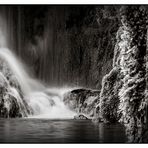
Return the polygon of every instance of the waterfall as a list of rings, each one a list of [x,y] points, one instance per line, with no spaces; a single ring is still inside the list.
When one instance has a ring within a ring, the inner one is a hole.
[[[11,51],[14,51],[7,48],[12,46],[10,45],[9,44],[9,30],[7,25],[7,21],[3,11],[1,9],[0,11],[1,15],[0,16],[0,90],[2,90],[4,94],[0,94],[0,116],[5,117],[20,117],[18,116],[24,117],[49,118],[72,118],[76,114],[72,111],[68,109],[65,105],[63,101],[63,96],[65,92],[72,90],[69,88],[50,88],[44,86],[40,81],[36,79],[31,77],[29,72],[27,68],[19,58]],[[13,82],[16,84],[11,84]],[[10,39],[13,40],[13,38]],[[15,85],[20,85],[18,86]],[[17,114],[16,116],[14,115]]]
[[[0,48],[0,59],[2,59],[8,66],[10,70],[14,75],[19,83],[20,87],[23,92],[24,99],[30,109],[32,110],[33,114],[33,115],[29,114],[27,115],[28,117],[37,118],[63,118],[67,119],[68,118],[73,118],[75,114],[76,113],[72,111],[68,108],[65,105],[63,101],[63,96],[66,92],[72,90],[69,88],[46,88],[42,83],[35,79],[30,77],[25,66],[12,51],[6,48]],[[17,94],[15,97],[20,99],[17,99],[18,102],[24,105],[23,102],[20,97],[17,93],[14,94]],[[15,91],[12,88],[13,92]]]

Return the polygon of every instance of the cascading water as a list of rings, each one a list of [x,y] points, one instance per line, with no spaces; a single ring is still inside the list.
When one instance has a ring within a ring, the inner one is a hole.
[[[23,93],[24,99],[27,104],[24,104],[23,99],[22,101],[21,96],[13,88],[12,86],[11,90],[17,99],[18,104],[27,105],[32,112],[33,115],[32,115],[28,113],[27,116],[29,117],[48,118],[73,118],[75,114],[76,113],[70,110],[65,105],[63,101],[63,97],[64,93],[71,90],[68,88],[64,88],[58,89],[54,88],[47,88],[40,82],[30,77],[26,71],[26,69],[24,65],[22,63],[9,49],[5,48],[0,48],[0,59],[2,59],[7,64],[9,68],[15,76],[20,86]]]

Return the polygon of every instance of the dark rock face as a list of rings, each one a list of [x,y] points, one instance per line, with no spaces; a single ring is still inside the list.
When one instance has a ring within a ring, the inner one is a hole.
[[[141,6],[127,6],[120,8],[121,22],[122,23],[117,33],[117,42],[115,48],[114,54],[113,67],[114,67],[110,73],[104,77],[103,82],[100,98],[100,112],[104,119],[111,122],[115,120],[121,122],[125,125],[127,134],[130,142],[145,142],[144,138],[143,138],[147,130],[147,106],[148,104],[146,88],[146,51],[147,45],[146,47],[147,33],[147,27],[146,29],[147,19],[146,8]],[[108,113],[110,108],[113,106],[112,110],[110,110],[111,113]]]
[[[98,99],[99,95],[100,92],[98,91],[83,89],[76,89],[72,91],[67,93],[66,95],[65,93],[64,99],[64,103],[72,110],[76,111],[77,113],[81,113],[85,115],[89,115],[87,116],[91,117],[95,116],[96,106],[98,102],[99,98]]]
[[[5,118],[25,117],[30,113],[30,111],[28,106],[23,97],[23,93],[22,92],[19,84],[17,80],[4,61],[0,59],[0,117]]]

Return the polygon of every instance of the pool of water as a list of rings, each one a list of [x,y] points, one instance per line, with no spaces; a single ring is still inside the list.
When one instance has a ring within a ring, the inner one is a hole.
[[[125,143],[126,141],[125,130],[123,126],[119,124],[109,124],[97,123],[97,124],[87,120],[58,120],[38,119],[0,119],[0,143]]]

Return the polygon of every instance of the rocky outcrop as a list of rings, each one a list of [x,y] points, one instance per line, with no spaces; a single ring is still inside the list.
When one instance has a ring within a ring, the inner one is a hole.
[[[125,6],[120,9],[121,25],[118,30],[116,37],[117,41],[114,52],[113,68],[110,73],[106,75],[103,79],[102,88],[100,96],[100,115],[106,120],[110,122],[116,121],[120,121],[125,125],[127,134],[130,142],[145,142],[144,138],[143,138],[147,130],[147,107],[148,101],[146,89],[146,47],[147,29],[146,24],[147,26],[147,19],[146,8],[141,6]]]
[[[103,79],[102,84],[102,89],[100,95],[100,117],[103,118],[104,122],[117,122],[119,120],[120,116],[119,112],[118,114],[118,109],[119,103],[120,101],[118,96],[119,90],[120,89],[122,85],[122,81],[120,81],[121,77],[120,72],[120,68],[118,67],[114,67],[110,72],[110,73],[106,75]]]
[[[19,82],[18,82],[16,77],[13,74],[6,63],[1,59],[0,60],[0,117],[5,118],[23,117],[26,117],[30,112],[29,108],[23,97],[23,94],[20,87]]]
[[[75,89],[69,92],[64,95],[64,103],[72,110],[73,110],[78,113],[81,113],[88,116],[88,117],[92,117],[95,116],[96,106],[98,102],[99,98],[99,95],[100,91],[97,91],[85,89]]]

